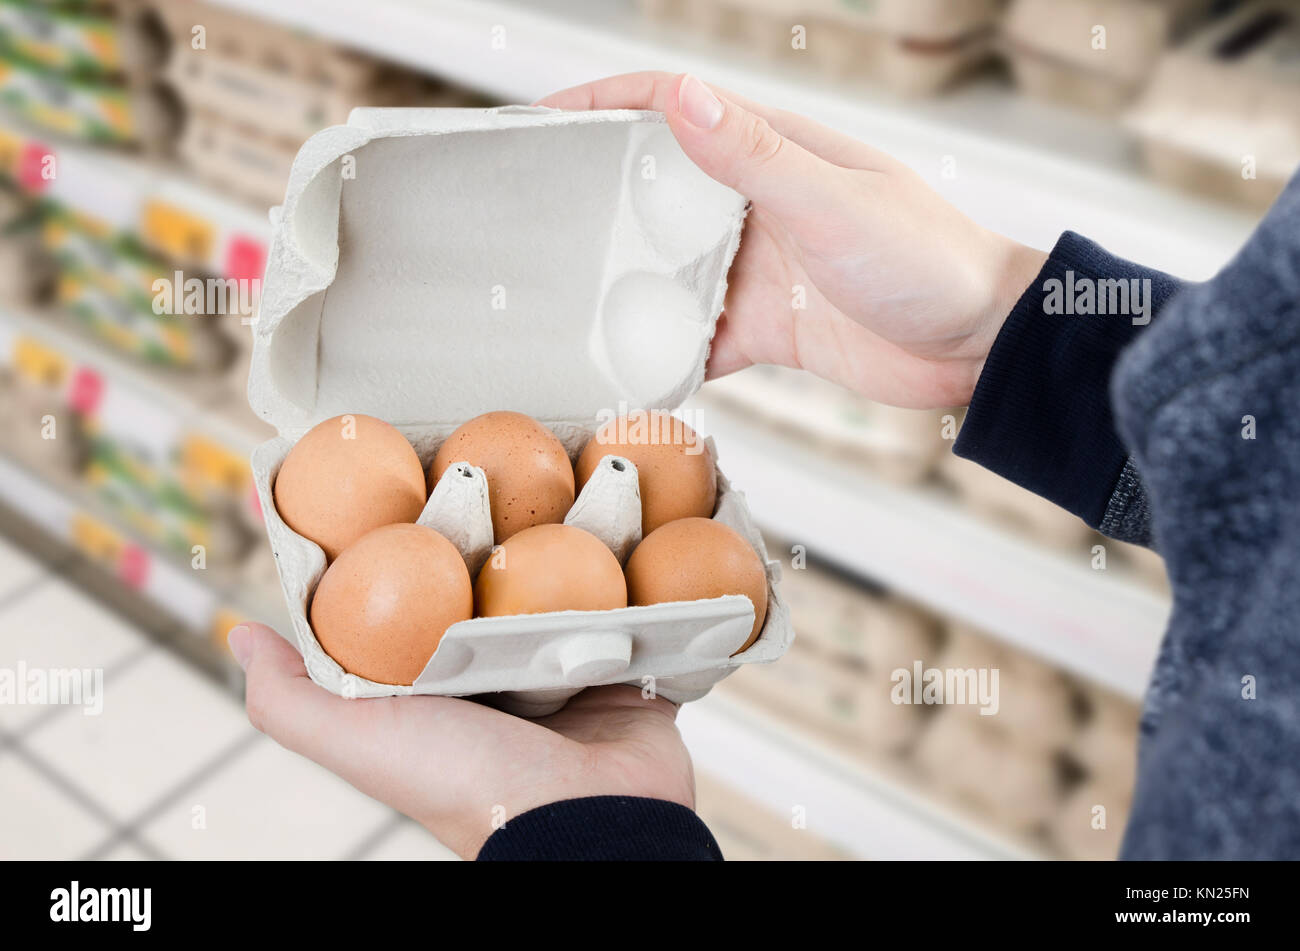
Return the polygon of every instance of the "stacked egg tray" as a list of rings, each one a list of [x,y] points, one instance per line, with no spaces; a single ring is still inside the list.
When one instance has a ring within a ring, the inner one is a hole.
[[[307,137],[326,126],[343,123],[354,106],[469,106],[485,104],[481,98],[338,45],[211,4],[162,2],[156,5],[156,14],[166,24],[171,46],[165,81],[184,106],[186,118],[178,143],[179,154],[195,173],[213,185],[264,207],[280,203],[296,151]],[[196,46],[195,30],[202,28],[202,46]]]
[[[862,78],[879,82],[904,95],[925,95],[937,92],[989,57],[994,27],[1002,0],[887,0],[867,5],[844,0],[639,0],[642,11],[651,19],[677,24],[707,36],[755,51],[774,61],[802,65],[838,79]]]
[[[926,796],[947,804],[1032,851],[1066,858],[1114,859],[1131,802],[1135,766],[1138,710],[1135,704],[1063,674],[1031,656],[1019,653],[960,623],[945,620],[894,596],[871,590],[828,569],[814,566],[784,571],[783,588],[799,638],[780,664],[756,667],[729,680],[722,689],[791,719],[831,748],[891,774]],[[998,670],[997,713],[982,715],[978,703],[919,704],[894,702],[903,669],[911,677],[920,669]],[[782,551],[782,545],[769,539],[771,551]]]

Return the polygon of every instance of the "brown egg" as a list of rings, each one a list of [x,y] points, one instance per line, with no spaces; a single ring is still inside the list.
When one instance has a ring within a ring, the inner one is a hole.
[[[579,492],[604,457],[611,454],[626,457],[637,467],[642,505],[642,532],[646,536],[672,520],[690,517],[712,517],[716,499],[716,475],[711,457],[703,440],[685,423],[665,411],[636,412],[611,421],[601,427],[580,455],[576,467]]]
[[[526,528],[495,549],[479,573],[474,590],[476,616],[488,617],[570,610],[608,610],[627,606],[627,589],[618,560],[602,541],[584,530],[560,524],[547,524]]]
[[[427,499],[423,468],[413,448],[401,433],[383,420],[357,413],[331,418],[313,427],[289,451],[274,482],[273,495],[278,514],[293,531],[319,544],[331,561],[360,536],[383,525],[417,520]]]
[[[468,570],[457,548],[437,531],[418,524],[394,524],[375,529],[344,550],[323,575],[310,605],[310,624],[321,647],[348,672],[379,683],[411,685],[429,661],[449,625],[472,617],[473,593]]]
[[[725,525],[712,519],[693,517],[672,521],[649,534],[632,553],[625,567],[629,604],[638,605],[717,598],[726,595],[745,595],[754,603],[755,619],[749,638],[736,653],[744,651],[754,643],[762,629],[767,609],[767,576],[759,555],[743,537]]]
[[[495,542],[499,544],[521,530],[540,524],[562,522],[575,500],[574,469],[564,447],[550,430],[530,417],[516,412],[500,411],[480,415],[457,428],[440,447],[429,470],[428,487],[430,492],[450,464],[467,462],[484,470],[487,479]]]

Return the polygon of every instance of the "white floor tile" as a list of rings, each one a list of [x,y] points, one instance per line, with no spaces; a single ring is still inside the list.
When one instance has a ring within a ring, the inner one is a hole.
[[[0,860],[37,859],[62,860],[82,857],[112,833],[110,828],[88,812],[14,753],[0,754]]]
[[[0,598],[31,585],[37,578],[48,572],[42,564],[6,538],[0,537]]]
[[[336,859],[345,857],[392,819],[394,813],[322,768],[266,738],[191,791],[142,829],[142,839],[168,857],[191,859]]]
[[[0,611],[0,666],[16,673],[21,663],[28,669],[108,669],[146,644],[145,639],[131,625],[67,582],[51,576],[29,593],[20,595]],[[31,720],[47,711],[50,707],[0,703],[0,728],[13,733]]]
[[[457,855],[441,843],[421,826],[413,822],[407,821],[387,836],[372,850],[363,857],[367,860],[386,861],[461,861]]]
[[[72,710],[39,725],[23,739],[24,746],[43,759],[120,820],[132,819],[252,729],[236,701],[176,659],[157,650],[115,676],[110,671],[105,681],[103,714],[90,717]]]

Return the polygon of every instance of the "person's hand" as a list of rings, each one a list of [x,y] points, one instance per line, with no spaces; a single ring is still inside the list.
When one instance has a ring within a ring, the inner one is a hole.
[[[635,73],[605,79],[550,95],[537,104],[568,110],[644,108],[663,112],[682,150],[706,173],[752,201],[708,368],[711,378],[760,362],[802,368],[879,401],[903,407],[932,408],[967,404],[994,338],[1014,303],[1040,269],[1047,256],[977,226],[930,189],[916,174],[887,155],[802,117],[755,104],[687,75]],[[807,299],[803,310],[793,306],[801,288]]]
[[[649,797],[695,807],[692,763],[675,725],[676,706],[663,698],[646,700],[635,686],[609,686],[584,689],[556,714],[535,720],[522,719],[468,700],[430,696],[348,700],[332,695],[309,680],[298,652],[270,628],[249,623],[234,628],[228,637],[232,652],[246,673],[246,705],[251,724],[284,746],[319,763],[370,796],[415,819],[461,857],[472,860],[496,827],[537,806],[572,798],[605,795]]]

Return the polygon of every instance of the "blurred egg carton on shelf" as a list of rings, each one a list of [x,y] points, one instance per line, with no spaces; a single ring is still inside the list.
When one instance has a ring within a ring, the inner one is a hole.
[[[1161,54],[1197,26],[1207,21],[1221,4],[1213,0],[1013,0],[1002,24],[1000,46],[1019,86],[1033,96],[1103,114],[1117,114],[1136,97],[1150,77]]]
[[[345,697],[493,694],[496,705],[535,716],[555,711],[584,686],[653,680],[658,694],[678,703],[696,699],[741,665],[778,659],[792,638],[778,577],[742,496],[716,467],[718,498],[714,517],[744,537],[765,565],[770,603],[758,640],[741,652],[754,626],[755,606],[743,595],[597,611],[473,618],[450,626],[413,686],[378,683],[347,672],[322,649],[308,622],[308,607],[327,560],[321,547],[289,529],[275,508],[271,487],[294,442],[322,420],[360,412],[395,423],[426,468],[446,437],[467,420],[507,405],[529,413],[550,428],[573,459],[613,407],[672,409],[698,389],[747,205],[742,197],[704,176],[681,152],[660,114],[634,111],[567,113],[532,106],[495,109],[362,109],[306,142],[293,165],[284,206],[273,213],[273,240],[254,338],[248,402],[281,434],[253,450],[253,474],[299,648],[313,681]],[[420,520],[449,538],[472,568],[482,563],[493,536],[482,469],[452,464],[437,483]],[[626,548],[621,528],[641,524],[634,466],[622,461],[589,480],[569,513],[617,553]],[[493,306],[501,261],[509,261],[511,307]],[[367,164],[366,175],[346,180],[338,170],[345,155]],[[501,175],[504,163],[519,163],[527,174]],[[641,175],[647,157],[654,157],[655,176]]]
[[[652,19],[679,24],[704,35],[759,51],[769,59],[802,65],[838,79],[861,78],[880,83],[903,95],[929,95],[941,90],[990,57],[993,28],[1002,9],[1002,0],[888,0],[867,4],[843,0],[640,0],[639,7]]]
[[[783,815],[753,800],[744,790],[738,789],[728,781],[698,769],[695,774],[696,788],[696,811],[714,836],[725,859],[729,861],[828,861],[843,860],[851,857],[806,827],[796,827],[794,812]]]
[[[876,403],[803,371],[767,365],[753,367],[710,382],[700,393],[705,398],[730,405],[801,440],[810,440],[826,450],[867,465],[873,473],[894,482],[909,483],[926,478],[951,442],[943,437],[946,431],[955,431],[956,411],[900,409]]]
[[[486,106],[483,98],[328,42],[220,7],[202,3],[160,3],[158,11],[172,38],[173,50],[165,76],[187,113],[177,148],[182,159],[201,179],[265,208],[281,203],[294,157],[305,138],[325,127],[344,123],[351,109],[358,106]],[[203,27],[202,47],[195,46],[196,28]]]
[[[1209,25],[1163,57],[1149,86],[1126,118],[1126,124],[1138,136],[1145,161],[1156,177],[1190,190],[1262,210],[1271,204],[1300,165],[1300,11],[1295,3],[1265,0],[1246,4]]]
[[[1088,555],[1088,542],[1095,537],[1088,525],[1071,513],[981,466],[948,452],[942,459],[938,472],[944,482],[954,489],[964,506],[978,514],[1036,541],[1052,547],[1081,553],[1081,557]]]
[[[780,664],[748,667],[722,685],[721,690],[784,716],[832,748],[883,769],[927,795],[959,808],[972,819],[1046,853],[1071,858],[1113,858],[1128,806],[1136,753],[1137,705],[1069,675],[962,622],[937,617],[912,604],[815,564],[804,568],[785,567],[782,586],[798,638]],[[935,670],[952,693],[916,702],[913,680],[923,685]],[[1091,808],[1102,795],[1108,815],[1094,831]],[[789,551],[788,546],[768,538],[771,552]],[[899,689],[907,690],[912,702],[900,702]]]

